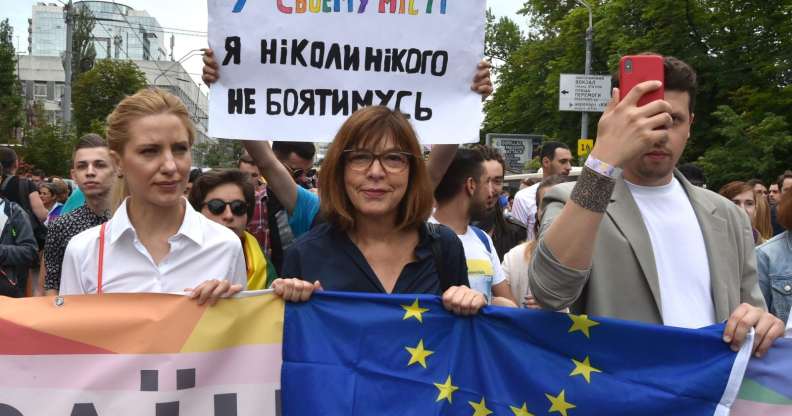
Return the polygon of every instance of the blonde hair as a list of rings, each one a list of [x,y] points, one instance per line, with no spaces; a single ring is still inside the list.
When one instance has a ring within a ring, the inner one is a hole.
[[[760,235],[761,239],[765,241],[773,237],[773,230],[771,220],[771,214],[769,204],[765,195],[759,193],[755,193],[756,208],[755,209],[755,216],[753,222],[754,227]]]
[[[106,127],[106,135],[109,149],[122,157],[126,145],[130,140],[129,130],[130,124],[134,121],[150,115],[171,114],[178,117],[188,132],[189,146],[193,145],[195,138],[195,130],[188,110],[178,97],[164,90],[156,88],[145,88],[130,96],[125,97],[107,118]],[[125,179],[115,181],[112,193],[112,206],[114,211],[129,194],[128,188]]]

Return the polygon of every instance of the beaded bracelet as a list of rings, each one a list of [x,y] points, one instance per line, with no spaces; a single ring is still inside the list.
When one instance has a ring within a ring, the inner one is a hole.
[[[609,205],[611,196],[615,186],[615,180],[608,176],[601,174],[586,166],[584,166],[575,186],[571,192],[570,200],[588,210],[599,213],[604,213]]]

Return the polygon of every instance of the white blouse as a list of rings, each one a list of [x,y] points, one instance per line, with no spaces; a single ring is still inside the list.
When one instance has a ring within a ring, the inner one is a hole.
[[[194,288],[204,281],[212,279],[227,280],[231,283],[246,286],[247,277],[245,260],[240,239],[229,229],[208,219],[196,211],[184,200],[186,206],[183,221],[177,233],[169,238],[170,251],[157,265],[140,241],[134,228],[129,219],[125,200],[106,224],[103,269],[103,292],[129,293],[148,292],[185,294],[185,289]],[[100,225],[78,234],[69,242],[65,252],[61,276],[60,295],[97,293]]]

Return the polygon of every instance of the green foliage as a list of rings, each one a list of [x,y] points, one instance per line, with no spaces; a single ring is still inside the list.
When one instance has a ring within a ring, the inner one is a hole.
[[[789,163],[792,159],[792,136],[789,129],[789,124],[783,117],[770,113],[765,114],[758,122],[751,113],[738,114],[729,106],[719,106],[714,114],[720,122],[717,131],[725,140],[724,145],[711,148],[697,161],[707,175],[709,188],[716,190],[730,181],[757,178],[761,179],[767,183],[775,180],[778,174],[789,168]]]
[[[741,154],[740,141],[725,134],[721,127],[724,122],[721,106],[729,106],[750,128],[766,131],[781,122],[792,123],[792,33],[792,8],[788,0],[695,0],[677,1],[653,0],[588,0],[593,9],[594,33],[592,60],[592,74],[614,74],[622,55],[650,51],[677,57],[692,65],[698,72],[700,85],[692,134],[682,161],[696,161],[706,153],[708,160],[713,160],[713,154]],[[574,1],[530,0],[524,2],[521,10],[534,25],[499,68],[497,90],[486,106],[485,133],[533,133],[558,138],[572,147],[579,137],[580,113],[558,111],[558,86],[560,73],[583,73],[585,57],[585,32],[588,25],[588,11]],[[756,170],[762,166],[791,167],[792,160],[786,152],[776,152],[777,165],[770,163],[771,154],[767,153],[755,169],[743,172],[744,178],[780,173]],[[502,38],[488,36],[487,50],[499,50],[512,47]],[[501,18],[487,33],[495,33],[514,24]],[[598,114],[590,116],[590,136],[595,137]],[[711,163],[705,172],[714,179],[722,177]]]
[[[485,38],[485,54],[489,59],[494,60],[505,61],[523,43],[523,35],[519,28],[514,22],[503,16],[496,24],[494,14],[488,9],[486,13]]]
[[[106,118],[123,98],[136,92],[147,85],[145,75],[132,61],[100,60],[92,69],[81,75],[74,85],[73,92],[74,123],[79,135],[90,131],[96,122],[103,123]]]
[[[65,136],[61,126],[48,123],[46,116],[42,107],[39,103],[35,108],[35,124],[25,133],[26,141],[24,147],[20,150],[20,154],[25,163],[34,167],[43,169],[49,175],[67,176],[69,172],[71,155],[75,139],[73,132],[68,132]]]
[[[16,70],[17,61],[12,40],[13,34],[13,29],[10,25],[8,19],[4,19],[0,24],[0,141],[8,143],[15,140],[15,136],[16,129],[22,126],[22,100],[20,96]]]
[[[193,164],[200,167],[221,168],[237,168],[239,158],[242,153],[242,145],[240,141],[232,140],[217,140],[215,141],[209,141],[198,143],[193,146]]]
[[[77,80],[81,74],[92,69],[95,63],[96,56],[96,52],[92,35],[95,24],[95,20],[91,11],[86,7],[77,6],[75,10],[75,19],[74,30],[72,40],[73,47],[72,56],[72,81]]]

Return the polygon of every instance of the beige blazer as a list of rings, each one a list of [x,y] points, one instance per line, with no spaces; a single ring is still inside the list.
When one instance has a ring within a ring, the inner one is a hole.
[[[529,268],[531,290],[538,301],[549,308],[557,310],[569,306],[572,312],[654,323],[662,323],[659,281],[650,239],[639,210],[623,179],[619,177],[597,236],[592,265],[589,270],[574,270],[561,265],[542,240],[544,233],[559,214],[568,199],[574,183],[555,186],[544,196],[545,211],[541,227],[539,246]],[[743,302],[766,307],[758,285],[752,230],[748,216],[732,202],[711,191],[691,185],[678,171],[674,176],[680,181],[688,196],[699,222],[706,246],[711,279],[711,290],[717,321],[726,320],[734,309]]]

